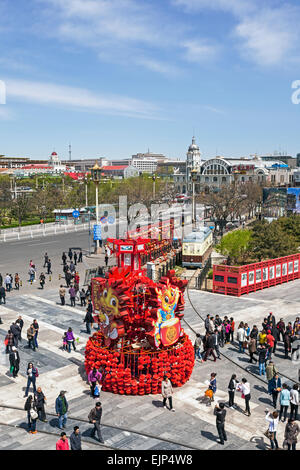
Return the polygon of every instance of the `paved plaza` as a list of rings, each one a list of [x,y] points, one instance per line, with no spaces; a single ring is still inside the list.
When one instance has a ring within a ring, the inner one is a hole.
[[[257,376],[257,366],[248,363],[248,356],[237,352],[236,345],[225,346],[221,351],[230,359],[223,358],[215,363],[210,360],[203,364],[197,360],[190,380],[182,388],[174,389],[173,402],[177,413],[172,413],[162,407],[161,395],[135,396],[120,396],[105,392],[101,393],[104,447],[90,437],[91,426],[86,418],[94,403],[90,395],[84,368],[84,349],[88,338],[83,321],[85,310],[78,305],[74,308],[69,305],[60,306],[57,289],[49,288],[42,291],[25,289],[7,294],[7,304],[0,307],[0,313],[3,323],[0,327],[1,360],[0,365],[0,423],[2,434],[0,449],[54,449],[59,433],[54,406],[55,400],[60,390],[66,390],[69,403],[69,419],[67,425],[67,435],[71,433],[75,424],[81,427],[84,449],[105,448],[138,450],[179,449],[266,449],[270,444],[262,434],[266,430],[265,407],[272,408],[265,381]],[[190,291],[190,298],[195,308],[204,316],[208,313],[233,316],[236,322],[243,320],[252,325],[256,323],[259,327],[271,310],[278,321],[281,316],[287,321],[293,321],[300,311],[298,296],[300,284],[300,280],[238,298],[198,291]],[[227,386],[232,373],[236,373],[238,378],[246,377],[251,385],[251,418],[243,414],[244,400],[236,393],[237,410],[227,409],[226,427],[228,434],[228,440],[223,447],[218,444],[213,409],[203,398],[211,372],[217,372],[217,385],[216,402],[228,399]],[[32,360],[39,370],[37,385],[41,386],[47,398],[48,423],[37,422],[38,435],[27,434],[27,415],[23,410],[25,401],[23,397],[26,384],[26,364]],[[23,340],[20,346],[21,366],[19,376],[14,380],[9,372],[8,358],[5,354],[3,341],[10,324],[21,314],[24,320]],[[297,381],[298,367],[290,361],[284,359],[282,342],[280,343],[274,361],[281,373]],[[25,334],[30,323],[35,317],[40,325],[39,347],[35,352],[28,349]],[[197,316],[186,295],[185,319],[194,330],[204,334],[203,321]],[[77,350],[70,353],[62,350],[62,335],[70,325],[73,329],[77,342]],[[279,424],[278,441],[282,445],[285,424]],[[195,333],[184,323],[185,330],[194,342]],[[239,366],[248,369],[243,371]]]

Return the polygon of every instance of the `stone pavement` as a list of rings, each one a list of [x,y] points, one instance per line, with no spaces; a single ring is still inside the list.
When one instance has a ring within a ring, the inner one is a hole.
[[[239,353],[233,344],[221,349],[235,364],[224,358],[215,363],[210,360],[203,364],[197,360],[190,381],[182,387],[174,391],[173,401],[176,412],[172,413],[162,407],[161,396],[121,396],[103,392],[101,396],[103,407],[103,425],[122,427],[118,430],[103,426],[103,434],[106,444],[119,449],[171,449],[189,446],[201,449],[263,449],[269,444],[263,434],[267,427],[265,419],[265,407],[272,409],[265,382],[257,378],[255,366],[247,363],[248,357]],[[0,363],[0,405],[12,406],[23,409],[25,400],[23,396],[26,383],[25,370],[27,362],[32,361],[38,366],[40,375],[37,381],[47,397],[47,413],[54,413],[55,400],[61,388],[66,390],[70,408],[70,418],[67,428],[67,435],[72,431],[74,423],[79,425],[85,434],[88,449],[95,444],[89,437],[89,424],[85,422],[93,403],[85,377],[83,352],[88,336],[85,332],[83,323],[84,309],[78,305],[74,308],[60,305],[56,288],[32,294],[10,295],[6,307],[0,306],[0,315],[4,323],[0,327],[1,344]],[[230,314],[237,322],[242,319],[252,326],[254,322],[260,326],[264,317],[272,310],[276,318],[283,317],[287,320],[294,320],[298,313],[300,304],[297,300],[300,280],[241,298],[228,297],[199,291],[190,291],[191,300],[204,317],[208,313]],[[238,378],[246,377],[251,385],[251,418],[246,417],[242,412],[245,403],[237,392],[236,396],[237,410],[227,409],[226,427],[228,434],[228,440],[223,447],[218,444],[213,409],[204,398],[206,383],[213,371],[217,373],[217,385],[216,402],[227,400],[227,386],[232,373],[236,373]],[[12,379],[8,370],[8,359],[4,352],[3,339],[10,324],[20,313],[24,319],[23,338],[32,319],[36,318],[40,324],[39,347],[35,353],[27,348],[27,341],[23,340],[20,348],[21,366],[19,377]],[[23,429],[4,428],[3,423],[24,425],[27,416],[24,411],[0,408],[0,424],[6,438],[1,441],[1,449],[16,448],[53,449],[56,438],[51,435],[39,433],[35,436],[28,435]],[[275,357],[275,364],[283,374],[296,379],[297,369],[292,362],[282,358],[282,347],[280,344]],[[70,325],[79,341],[77,351],[69,353],[62,350],[62,334]],[[196,331],[203,332],[203,323],[190,306],[186,295],[185,318]],[[37,429],[59,434],[56,417],[51,416],[47,424],[38,422]],[[279,445],[283,440],[284,424],[280,424],[278,434]],[[184,324],[186,330],[194,341],[194,333]],[[137,431],[154,437],[133,434],[129,431]],[[238,366],[248,367],[248,372]],[[170,439],[172,443],[159,439]]]

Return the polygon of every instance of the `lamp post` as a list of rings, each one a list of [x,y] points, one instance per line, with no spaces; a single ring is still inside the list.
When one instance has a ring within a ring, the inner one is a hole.
[[[195,207],[195,184],[197,181],[197,171],[198,170],[195,169],[191,170],[192,188],[192,225],[194,229],[195,227],[196,220]]]
[[[86,175],[84,179],[85,187],[85,204],[87,208],[88,206],[88,178]]]
[[[99,220],[98,193],[98,189],[101,178],[101,169],[97,163],[96,163],[94,167],[91,170],[91,177],[94,183],[95,183],[96,191],[96,224],[99,225]],[[101,251],[102,251],[100,247],[99,241],[97,238],[96,242],[95,253],[101,253]]]

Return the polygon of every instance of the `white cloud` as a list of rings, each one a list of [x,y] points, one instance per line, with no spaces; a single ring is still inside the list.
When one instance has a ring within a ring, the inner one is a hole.
[[[255,8],[255,0],[193,0],[173,0],[173,4],[184,7],[188,11],[198,11],[207,9],[214,10],[220,10],[225,12],[229,12],[233,14],[238,15],[247,13]]]
[[[194,40],[190,40],[183,43],[182,46],[185,50],[185,57],[187,61],[194,62],[203,62],[211,59],[215,57],[217,52],[217,48],[202,41]]]
[[[126,116],[138,118],[155,119],[159,119],[156,115],[159,109],[151,103],[124,96],[108,95],[94,93],[86,89],[66,86],[50,83],[46,83],[6,79],[7,99],[7,103],[12,98],[23,101],[45,105],[58,105],[69,108],[85,111],[99,112],[101,113]]]

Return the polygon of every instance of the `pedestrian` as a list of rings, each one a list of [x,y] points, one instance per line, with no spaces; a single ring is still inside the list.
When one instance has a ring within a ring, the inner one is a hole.
[[[22,331],[24,324],[24,322],[21,316],[20,315],[16,321],[17,325],[18,324],[20,328],[20,334],[18,339],[21,343],[22,341],[22,336],[21,338]]]
[[[107,268],[108,264],[108,260],[109,258],[107,254],[105,254],[105,265]]]
[[[74,262],[75,266],[77,263],[77,259],[78,257],[76,252],[74,252]]]
[[[80,277],[78,272],[76,272],[74,276],[74,285],[76,292],[76,294],[79,290]]]
[[[234,399],[235,395],[236,388],[238,383],[236,376],[236,374],[233,374],[230,380],[228,387],[229,400],[229,404],[228,406],[232,409],[236,408],[235,407]]]
[[[267,335],[265,330],[262,330],[258,335],[259,346],[260,345],[266,344],[266,339]]]
[[[254,356],[255,352],[257,351],[256,346],[256,340],[253,336],[252,338],[250,333],[249,345],[248,346],[250,358],[249,363],[252,363],[254,361],[256,363],[257,363],[257,359]]]
[[[4,282],[4,283],[6,287],[6,291],[9,292],[10,292],[11,288],[11,278],[9,274],[7,273],[6,272],[6,276]]]
[[[75,307],[76,305],[75,306],[76,294],[76,290],[74,286],[72,284],[69,290],[69,291],[71,306]]]
[[[299,388],[298,384],[294,384],[292,389],[290,392],[290,404],[291,408],[290,413],[290,418],[294,418],[296,422],[298,418],[299,394]]]
[[[32,395],[29,395],[25,403],[24,408],[26,412],[27,410],[28,425],[28,429],[29,433],[33,434],[37,434],[36,427],[36,422],[38,417],[38,413],[37,413],[35,400],[34,400]]]
[[[215,329],[214,332],[213,336],[214,344],[214,348],[216,352],[218,360],[219,359],[221,359],[220,354],[219,346],[220,340],[220,335],[217,329]]]
[[[91,328],[93,325],[94,320],[91,312],[87,308],[85,317],[83,321],[84,322],[86,323],[86,328],[87,334],[91,334]]]
[[[272,412],[272,413],[267,410],[266,420],[268,421],[268,425],[267,436],[270,440],[272,450],[277,450],[279,449],[278,442],[276,436],[278,426],[279,422],[278,412],[276,411]]]
[[[60,436],[61,436],[59,440],[56,443],[56,450],[70,450],[68,440],[65,432],[62,432]]]
[[[246,399],[245,400],[245,410],[244,415],[245,413],[248,417],[251,415],[250,408],[250,402],[251,396],[250,385],[246,378],[242,378],[242,379],[241,383],[238,384],[237,389],[242,392],[242,398]]]
[[[96,383],[94,390],[94,398],[98,398],[98,399],[100,398],[101,386],[99,382],[97,380]]]
[[[0,288],[2,286],[3,282],[3,277],[1,273],[0,274]]]
[[[212,394],[210,398],[210,401],[214,401],[214,396],[216,392],[217,388],[216,375],[218,374],[214,373],[211,373],[208,389],[212,391]]]
[[[288,448],[287,450],[296,450],[297,438],[298,435],[300,431],[300,429],[297,423],[296,424],[294,418],[290,418],[287,424],[286,424],[284,437]]]
[[[45,268],[47,265],[49,258],[48,253],[47,255],[47,251],[44,255],[44,263],[43,267]]]
[[[280,421],[283,415],[283,420],[281,421],[285,422],[287,417],[287,413],[290,403],[290,393],[288,389],[288,387],[286,383],[285,382],[282,386],[282,389],[280,393],[280,410],[279,417]]]
[[[52,264],[50,258],[47,263],[47,273],[48,275],[52,274],[52,269],[51,271]]]
[[[265,345],[266,344],[261,344],[257,349],[258,355],[259,371],[259,375],[265,375],[265,371],[266,355],[267,351]]]
[[[34,352],[36,348],[35,343],[35,337],[36,331],[33,325],[34,324],[31,324],[27,331],[28,347],[30,350],[31,346]]]
[[[67,332],[64,332],[64,334],[62,338],[63,342],[63,350],[67,351],[67,344],[68,346],[67,337]]]
[[[67,348],[68,352],[71,353],[71,343],[75,352],[76,351],[75,342],[75,338],[71,327],[69,327],[67,333],[66,331]]]
[[[97,431],[98,439],[101,443],[104,443],[102,436],[100,427],[102,414],[102,409],[101,402],[97,402],[95,406],[90,412],[88,416],[88,419],[90,423],[94,424],[94,427],[91,433],[91,437],[95,438],[94,437]]]
[[[94,367],[89,373],[88,376],[88,382],[90,386],[91,390],[91,395],[94,399],[95,397],[94,390],[96,386],[96,382],[100,382],[102,378],[102,374]]]
[[[247,340],[249,339],[250,335],[250,326],[249,328],[248,323],[245,323],[244,325],[245,335]]]
[[[14,336],[10,329],[9,329],[4,341],[4,343],[6,347],[6,354],[10,354],[9,353],[11,350],[12,346],[15,346],[14,340]]]
[[[81,434],[78,426],[75,426],[73,431],[70,437],[70,440],[71,450],[82,450],[81,439]]]
[[[216,417],[216,425],[219,437],[219,441],[218,442],[222,445],[224,445],[224,441],[227,441],[227,436],[225,430],[225,419],[226,415],[225,404],[222,402],[218,404],[220,405],[216,405],[214,410],[214,414]]]
[[[206,331],[206,332],[210,332],[210,314],[207,314],[204,324]]]
[[[86,306],[86,293],[83,287],[80,291],[79,295],[80,295],[81,306]]]
[[[67,271],[65,274],[65,278],[67,287],[69,288],[71,284],[72,277],[71,273]]]
[[[272,395],[273,402],[273,406],[276,410],[277,406],[277,400],[278,396],[281,391],[282,384],[279,376],[277,372],[274,377],[271,380],[270,384],[268,385],[268,389],[269,389]]]
[[[76,270],[75,264],[71,261],[70,264],[70,269],[69,267],[71,274],[74,274]]]
[[[277,374],[277,371],[273,362],[271,361],[270,360],[267,366],[265,372],[266,372],[266,376],[268,383],[268,392],[271,396],[272,391],[271,393],[270,387],[270,383],[275,375]]]
[[[20,286],[20,278],[18,274],[19,273],[15,273],[14,281],[15,285],[15,289],[18,290],[19,290]]]
[[[68,254],[70,261],[72,261],[73,255],[71,248],[70,247]]]
[[[268,318],[267,316],[267,321],[269,325],[272,323],[274,324],[272,325],[276,325],[276,321],[275,317],[272,312],[270,312]]]
[[[291,335],[289,330],[286,330],[284,334],[284,340],[283,338],[284,343],[285,355],[285,359],[288,359],[289,357],[289,352],[291,349]]]
[[[195,360],[198,356],[198,360],[199,358],[201,362],[203,362],[201,354],[201,350],[202,342],[201,335],[198,333],[196,333],[196,336],[194,344]]]
[[[78,263],[82,262],[82,258],[83,254],[82,255],[82,251],[81,248],[79,254],[78,259]]]
[[[55,406],[56,412],[58,416],[59,421],[57,426],[61,429],[66,427],[67,419],[68,404],[67,400],[65,396],[66,391],[61,391],[59,395],[56,399]]]
[[[11,351],[9,354],[10,368],[10,372],[13,376],[13,378],[16,378],[18,375],[20,362],[20,358],[19,353],[16,347],[14,346],[12,346]]]
[[[271,359],[274,346],[275,339],[271,333],[271,332],[270,328],[267,332],[267,336],[266,337],[268,350],[269,354],[268,353],[268,358]]]
[[[244,353],[244,349],[246,336],[246,332],[245,331],[243,322],[241,322],[237,331],[237,340],[239,344],[239,351],[240,353]]]
[[[66,291],[64,287],[62,286],[64,285],[60,285],[59,292],[60,299],[61,301],[61,305],[65,306],[65,299]]]
[[[6,304],[6,293],[5,289],[1,284],[0,291],[0,306],[3,302],[3,304]]]
[[[45,281],[46,277],[45,279],[45,276],[43,272],[39,275],[41,276],[39,277],[41,289],[44,289]]]
[[[163,399],[163,406],[166,410],[166,407],[167,409],[166,402],[168,398],[169,405],[169,409],[174,412],[175,410],[173,407],[172,400],[173,388],[170,379],[168,379],[167,375],[164,375],[161,384],[161,391]]]
[[[278,330],[279,336],[278,340],[280,341],[280,336],[282,337],[282,341],[284,341],[285,325],[284,320],[283,322],[283,318],[280,318],[280,321],[277,323],[276,328]]]
[[[66,256],[65,252],[63,252],[62,257],[63,265],[67,264],[66,263],[67,256]]]
[[[28,363],[26,374],[27,374],[27,384],[25,392],[24,398],[28,396],[29,389],[31,384],[32,384],[33,388],[33,393],[37,392],[36,391],[36,379],[39,375],[38,370],[36,367],[35,368],[32,362]]]
[[[38,415],[39,420],[44,422],[48,422],[46,418],[45,407],[46,402],[46,398],[41,388],[42,387],[37,387],[37,389],[34,395],[36,404],[36,407]]]
[[[214,348],[215,344],[214,339],[212,334],[208,333],[207,334],[207,335],[205,343],[205,353],[203,359],[203,361],[206,361],[209,356],[212,355],[214,358],[214,362],[216,362],[216,357],[214,353]]]
[[[11,331],[14,337],[14,344],[17,348],[18,346],[18,342],[20,337],[21,331],[19,324],[15,321],[10,327],[10,331]]]
[[[232,344],[234,342],[234,338],[235,324],[234,319],[232,316],[230,319],[230,340]]]

